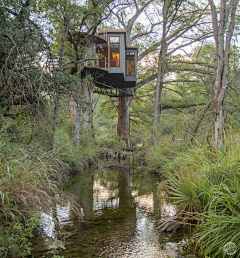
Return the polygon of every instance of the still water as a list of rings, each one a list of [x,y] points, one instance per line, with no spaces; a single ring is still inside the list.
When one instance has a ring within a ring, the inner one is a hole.
[[[98,164],[101,166],[95,171],[85,173],[74,178],[73,183],[65,190],[75,196],[79,206],[79,211],[82,217],[82,221],[78,219],[71,210],[70,201],[66,200],[66,203],[56,206],[56,209],[47,213],[42,213],[40,226],[42,234],[33,241],[33,257],[92,257],[155,258],[173,257],[182,252],[187,238],[183,237],[183,233],[160,233],[159,227],[161,220],[175,214],[175,207],[167,202],[158,177],[150,174],[142,170],[137,170],[129,169],[129,160],[124,161],[120,164],[113,160]]]

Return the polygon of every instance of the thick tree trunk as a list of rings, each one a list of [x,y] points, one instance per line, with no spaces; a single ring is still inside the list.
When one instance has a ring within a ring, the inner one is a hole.
[[[119,97],[118,110],[118,120],[117,133],[119,138],[123,140],[127,147],[129,147],[131,146],[130,137],[130,109],[131,97],[121,97],[120,99]]]

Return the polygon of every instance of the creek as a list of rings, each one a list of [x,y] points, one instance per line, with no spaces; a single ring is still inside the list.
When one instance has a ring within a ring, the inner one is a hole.
[[[71,211],[70,201],[66,200],[62,205],[57,205],[55,209],[41,215],[40,230],[41,234],[33,240],[33,249],[32,257],[77,257],[82,258],[94,257],[155,258],[175,257],[178,254],[182,253],[187,240],[187,235],[185,236],[183,232],[163,233],[159,230],[162,220],[175,214],[175,207],[167,202],[159,177],[143,170],[129,168],[129,160],[122,161],[119,163],[115,160],[99,161],[99,168],[93,171],[86,171],[82,174],[75,177],[70,185],[65,191],[74,195],[80,207],[78,211],[81,215],[83,219],[79,220],[75,213]]]

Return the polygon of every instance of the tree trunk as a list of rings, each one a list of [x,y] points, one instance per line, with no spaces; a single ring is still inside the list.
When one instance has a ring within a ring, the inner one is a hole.
[[[74,101],[74,97],[71,96],[69,99],[70,107],[70,112],[71,120],[74,124],[76,122],[77,114],[77,104],[75,100]]]
[[[195,129],[194,128],[192,135],[191,133],[192,139],[191,137],[191,142],[192,144],[194,140],[197,132],[202,121],[205,115],[210,107],[212,103],[212,100],[207,106],[204,111],[202,115],[198,120],[196,124]]]
[[[91,129],[92,123],[92,112],[93,94],[93,88],[91,84],[91,82],[87,82],[86,84],[82,85],[82,91],[83,101],[86,103],[85,106],[86,111],[82,109],[82,113],[83,123],[84,127],[88,130]]]
[[[80,104],[77,104],[77,112],[76,116],[75,129],[75,145],[78,146],[79,146],[80,132],[80,125],[81,113]]]
[[[89,79],[87,73],[86,76],[84,84],[83,82],[81,93],[82,91],[82,98],[85,103],[85,108],[82,109],[82,113],[83,125],[86,130],[87,133],[91,135],[88,136],[94,137],[93,128],[93,110],[92,106],[93,102],[93,88],[91,78],[90,76]],[[87,62],[86,66],[94,66],[94,59],[96,58],[96,54],[97,42],[92,41],[88,44],[87,49],[85,53],[85,59],[93,59],[88,61]]]
[[[72,101],[73,106],[72,106],[73,108],[71,116],[71,118],[74,114],[76,116],[72,118],[75,119],[75,139],[74,137],[75,145],[78,146],[79,146],[80,135],[80,131],[81,109],[81,94],[82,86],[81,69],[81,64],[79,64],[78,67],[78,79],[76,93],[76,101]],[[70,104],[71,105],[71,101]],[[71,106],[69,107],[71,108]]]
[[[218,16],[217,9],[213,1],[214,0],[209,0],[210,5],[212,14],[212,23],[214,35],[216,50],[215,72],[214,83],[214,105],[215,127],[215,150],[220,150],[223,145],[223,126],[224,122],[223,120],[226,115],[225,99],[228,86],[229,65],[230,51],[230,45],[235,25],[235,18],[237,7],[239,0],[234,0],[228,3],[228,6],[226,0],[221,0],[220,9],[220,17],[218,22]],[[227,22],[230,17],[230,23]],[[227,28],[227,32],[225,32]]]
[[[59,118],[60,102],[61,96],[60,98],[60,93],[57,93],[56,96],[55,106],[54,113],[54,125],[53,129],[54,133],[54,135],[56,131],[58,126],[59,120],[58,122]]]
[[[158,66],[157,81],[155,89],[155,95],[154,110],[152,126],[153,126],[152,132],[152,136],[150,142],[151,145],[154,145],[156,141],[156,137],[157,129],[159,123],[161,111],[161,98],[163,86],[165,71],[165,59],[167,55],[168,46],[166,42],[163,40],[160,51],[159,56]],[[163,31],[163,37],[165,37],[165,33]]]
[[[127,147],[129,147],[131,146],[130,137],[130,109],[131,97],[121,97],[119,98],[118,109],[118,120],[117,133],[119,138],[123,140]]]
[[[64,28],[64,29],[61,40],[61,44],[59,60],[59,67],[62,72],[63,72],[63,59],[65,51],[65,44],[67,36],[69,26],[73,12],[73,9],[71,9],[69,14],[66,20],[66,22]],[[57,91],[56,100],[54,112],[54,123],[53,130],[55,136],[56,129],[57,131],[59,117],[60,103],[60,93],[58,92]]]

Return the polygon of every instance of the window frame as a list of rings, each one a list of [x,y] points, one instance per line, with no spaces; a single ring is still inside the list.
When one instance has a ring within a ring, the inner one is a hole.
[[[136,60],[135,59],[136,53],[134,51],[130,51],[126,50],[125,57],[125,72],[126,76],[136,76],[136,65],[135,67],[136,63]],[[133,60],[134,62],[134,75],[128,75],[127,72],[127,61],[129,60]],[[127,59],[127,54],[129,53],[133,53],[133,59]]]
[[[121,67],[121,63],[120,56],[121,50],[120,52],[121,47],[120,38],[121,40],[120,36],[114,35],[110,35],[112,36],[108,36],[108,55],[109,59],[108,57],[109,62],[108,67],[111,68],[119,68]],[[112,37],[119,38],[119,44],[118,42],[119,46],[119,66],[111,66],[111,47],[110,38]]]

